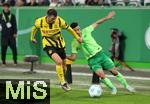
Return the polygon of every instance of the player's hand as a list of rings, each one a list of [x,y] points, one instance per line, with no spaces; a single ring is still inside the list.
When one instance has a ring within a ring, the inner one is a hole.
[[[109,12],[109,13],[106,17],[106,19],[112,19],[114,17],[115,13],[115,11],[113,11]]]
[[[70,54],[72,55],[67,55],[67,58],[65,58],[69,61],[75,61],[76,57],[77,59],[77,54],[75,53]]]
[[[34,39],[30,41],[35,44],[38,42],[36,41],[38,40]]]
[[[82,37],[80,37],[76,40],[81,44],[82,42]]]

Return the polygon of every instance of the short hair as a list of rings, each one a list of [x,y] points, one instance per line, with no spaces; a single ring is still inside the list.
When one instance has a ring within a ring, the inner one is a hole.
[[[72,22],[74,23],[71,23],[70,27],[73,28],[77,27],[78,25],[78,23],[76,22]]]
[[[48,9],[47,14],[47,16],[52,16],[52,15],[56,17],[57,15],[57,11],[54,9]]]
[[[8,7],[9,9],[10,5],[7,3],[3,3],[2,7],[3,6],[4,7]]]
[[[120,31],[116,28],[111,28],[112,30],[117,32]]]
[[[8,7],[9,9],[10,5],[7,3],[3,3],[2,7],[3,6],[4,7]]]

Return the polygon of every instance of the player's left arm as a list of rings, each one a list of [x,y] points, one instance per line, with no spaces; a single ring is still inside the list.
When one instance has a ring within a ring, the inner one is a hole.
[[[109,12],[107,16],[103,18],[100,19],[94,23],[92,25],[94,29],[97,27],[102,23],[113,18],[115,14],[115,11],[110,11],[112,12]]]
[[[73,41],[72,39],[71,46],[71,55],[68,55],[67,58],[68,60],[75,61],[77,57],[78,50],[80,49],[80,44],[74,39]]]
[[[67,59],[73,61],[75,61],[77,57],[77,53],[73,53],[69,56],[67,56]]]

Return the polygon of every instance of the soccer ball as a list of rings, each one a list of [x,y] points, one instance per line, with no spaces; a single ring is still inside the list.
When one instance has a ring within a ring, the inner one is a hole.
[[[102,89],[100,85],[91,85],[88,91],[91,98],[92,97],[98,97],[102,95]]]

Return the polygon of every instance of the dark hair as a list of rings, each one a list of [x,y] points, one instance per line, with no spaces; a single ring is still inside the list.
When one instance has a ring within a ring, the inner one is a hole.
[[[47,16],[51,16],[52,15],[56,17],[57,15],[57,11],[54,9],[48,9],[47,14]]]
[[[70,27],[73,28],[77,27],[78,25],[78,23],[76,22],[72,22],[74,23],[71,23]]]
[[[2,7],[3,6],[4,7],[8,7],[9,9],[10,5],[7,3],[3,3]]]
[[[116,28],[110,28],[114,31],[117,32],[120,31]]]

